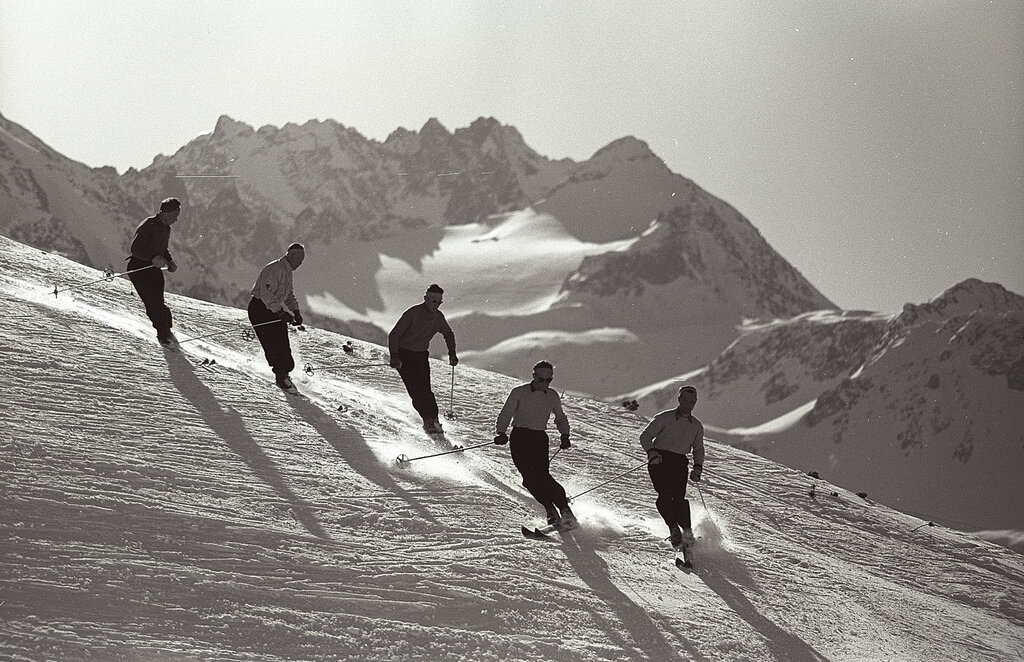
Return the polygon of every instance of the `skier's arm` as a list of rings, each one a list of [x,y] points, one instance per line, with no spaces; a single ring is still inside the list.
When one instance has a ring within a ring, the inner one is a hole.
[[[693,441],[692,448],[693,461],[694,467],[702,467],[705,457],[704,434],[704,429],[703,424],[699,424],[699,428]]]
[[[508,396],[504,405],[498,415],[495,430],[497,435],[504,434],[512,420],[518,405],[518,396],[514,389]]]
[[[566,415],[563,409],[557,392],[555,392],[555,402],[553,407],[554,421],[559,432],[564,436],[570,434],[570,426]]]
[[[661,433],[664,428],[663,420],[657,415],[644,429],[641,433],[639,438],[641,446],[644,451],[650,451],[654,446],[656,437]]]
[[[388,344],[389,352],[393,358],[397,353],[399,346],[399,342],[402,336],[407,332],[411,325],[411,311],[407,310],[400,318],[391,331],[388,336]]]
[[[442,315],[440,328],[439,330],[443,337],[447,347],[449,356],[454,356],[456,353],[456,342],[455,335],[445,317]]]

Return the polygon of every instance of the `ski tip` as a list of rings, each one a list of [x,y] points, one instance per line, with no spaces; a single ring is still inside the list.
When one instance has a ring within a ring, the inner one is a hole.
[[[686,561],[680,558],[676,558],[675,563],[676,567],[682,570],[692,570],[693,566],[692,562]]]

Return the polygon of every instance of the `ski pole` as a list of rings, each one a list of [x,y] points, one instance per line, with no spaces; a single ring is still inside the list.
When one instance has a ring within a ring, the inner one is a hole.
[[[86,287],[102,281],[110,281],[118,276],[122,276],[148,269],[156,267],[156,265],[150,265],[132,270],[116,273],[108,269],[104,271],[104,276],[100,278],[85,282],[71,287],[65,288],[65,292]],[[53,293],[55,297],[58,296],[58,287],[55,285]]]
[[[699,482],[695,482],[694,484],[696,487],[701,500],[705,511],[707,511],[708,510],[703,495],[702,491],[700,488]]]
[[[179,345],[188,342],[204,339],[238,331],[238,327],[229,329],[216,332],[179,341]],[[241,328],[242,338],[248,341],[253,339],[254,336],[249,328]],[[274,320],[254,325],[252,326],[261,326],[274,323],[281,322],[281,320]]]
[[[450,402],[448,411],[445,412],[445,417],[450,420],[454,420],[455,416],[453,408],[454,391],[455,369],[454,364],[451,368],[451,379]]]
[[[646,461],[641,464],[633,468],[619,474],[614,477],[603,482],[568,499],[570,501],[572,501],[580,496],[595,490],[643,467],[648,465],[648,461]]]
[[[387,363],[372,363],[352,364],[352,363],[323,366],[316,368],[310,363],[306,363],[303,369],[307,375],[313,375],[316,370],[331,370],[340,368],[355,369],[361,369],[371,367],[387,366],[391,364]]]
[[[412,458],[408,458],[405,454],[401,454],[396,458],[396,462],[401,465],[407,464],[414,461],[428,458],[441,456],[454,453],[459,453],[468,450],[494,444],[496,442],[490,441],[466,447],[461,447],[456,449]]]

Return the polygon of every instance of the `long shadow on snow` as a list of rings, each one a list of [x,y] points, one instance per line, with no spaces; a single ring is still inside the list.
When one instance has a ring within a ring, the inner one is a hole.
[[[360,433],[355,428],[342,428],[335,419],[307,399],[299,397],[289,397],[288,402],[303,420],[307,422],[338,454],[353,470],[377,485],[383,490],[390,492],[401,498],[424,520],[438,526],[442,526],[425,507],[397,483],[370,448]]]
[[[652,621],[647,611],[639,606],[615,586],[611,580],[608,566],[600,556],[585,543],[581,545],[572,531],[562,532],[563,548],[568,560],[580,578],[618,615],[619,619],[628,632],[632,641],[616,636],[614,624],[605,623],[603,630],[624,649],[632,649],[642,653],[653,662],[661,662],[667,660],[708,660],[691,646],[687,646],[686,658],[667,641],[658,625]],[[678,642],[686,642],[686,638],[668,627]],[[592,616],[599,622],[604,621],[598,613],[592,611]]]
[[[776,659],[788,662],[827,662],[827,658],[819,653],[810,645],[794,634],[787,631],[760,613],[745,595],[740,586],[753,588],[755,583],[740,561],[726,552],[722,551],[698,557],[695,562],[703,570],[698,573],[702,581],[710,588],[741,618],[764,637],[770,651]]]
[[[224,409],[218,399],[194,373],[195,366],[179,352],[165,352],[171,380],[184,398],[190,402],[214,432],[236,453],[247,463],[255,475],[290,504],[298,520],[310,534],[329,541],[330,537],[321,526],[312,509],[290,489],[281,474],[249,433],[242,418],[231,409]]]

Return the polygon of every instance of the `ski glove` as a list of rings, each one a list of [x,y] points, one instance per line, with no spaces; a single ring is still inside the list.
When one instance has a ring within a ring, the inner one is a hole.
[[[300,312],[297,308],[296,310],[292,312],[293,319],[291,323],[297,326],[302,324],[303,320]]]
[[[503,432],[498,434],[494,437],[494,443],[498,445],[503,445],[508,443],[509,439],[506,433]]]
[[[157,255],[151,260],[151,264],[155,266],[159,269],[164,269],[162,268],[168,267],[168,262],[162,255]]]
[[[449,354],[449,361],[451,366],[457,366],[459,362],[457,355],[453,352]]]
[[[402,366],[402,360],[396,356],[390,358],[389,362],[389,366],[397,370],[400,370]]]
[[[569,434],[562,434],[560,438],[561,442],[560,449],[569,449],[571,446],[570,438]]]
[[[659,451],[652,449],[647,451],[648,459],[648,465],[659,465],[662,461],[662,457]]]
[[[690,474],[690,479],[696,483],[700,482],[702,470],[702,464],[694,464],[693,468]]]
[[[290,312],[286,309],[282,309],[281,311],[277,313],[278,318],[282,321],[287,323],[293,321],[293,317]]]
[[[176,271],[178,267],[177,266],[173,259],[167,263],[167,270],[172,273]]]

